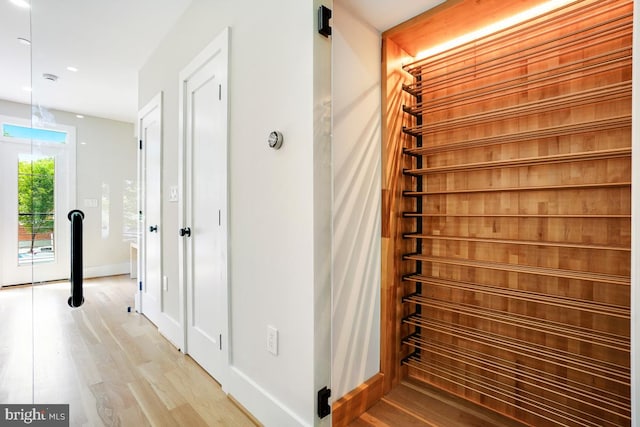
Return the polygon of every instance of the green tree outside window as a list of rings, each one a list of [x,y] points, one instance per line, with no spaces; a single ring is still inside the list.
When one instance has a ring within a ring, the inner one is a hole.
[[[31,235],[31,241],[30,252],[33,253],[37,235],[51,233],[54,229],[54,198],[55,164],[53,157],[30,160],[20,160],[18,166],[18,203],[19,225]]]

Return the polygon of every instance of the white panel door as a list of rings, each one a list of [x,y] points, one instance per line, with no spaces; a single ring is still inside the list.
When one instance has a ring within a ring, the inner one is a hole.
[[[193,61],[181,75],[182,86],[184,146],[184,227],[182,232],[185,244],[183,261],[186,280],[186,352],[222,384],[228,360],[226,344],[227,340],[227,228],[226,224],[227,196],[227,106],[226,98],[227,32],[220,36]]]
[[[157,325],[160,319],[162,291],[162,244],[161,211],[162,177],[161,173],[162,131],[162,121],[161,94],[159,94],[139,112],[139,133],[142,146],[141,152],[142,188],[141,200],[143,201],[142,210],[142,228],[140,249],[141,267],[140,312]]]

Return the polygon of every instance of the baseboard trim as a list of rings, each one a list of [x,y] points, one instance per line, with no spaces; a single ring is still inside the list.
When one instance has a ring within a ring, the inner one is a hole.
[[[362,384],[333,403],[332,416],[332,427],[344,427],[364,413],[383,397],[383,382],[384,374],[378,373]]]
[[[126,274],[129,274],[130,270],[130,266],[128,262],[125,263],[84,267],[83,274],[84,278],[93,278],[110,276]]]
[[[223,391],[232,396],[248,411],[252,414],[254,418],[264,425],[269,426],[290,426],[311,427],[313,424],[313,420],[306,420],[297,415],[281,402],[235,366],[230,366],[226,383],[222,384]]]
[[[180,323],[167,314],[168,313],[161,312],[156,325],[160,334],[162,335],[170,342],[179,350],[184,353],[185,352],[184,343],[184,339]]]

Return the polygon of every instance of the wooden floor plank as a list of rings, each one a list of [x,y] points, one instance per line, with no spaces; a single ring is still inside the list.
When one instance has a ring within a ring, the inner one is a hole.
[[[374,417],[377,421],[375,425],[379,425],[383,426],[387,425],[395,427],[397,426],[410,427],[420,427],[431,426],[435,427],[436,425],[431,423],[425,418],[419,417],[412,413],[405,411],[401,407],[393,405],[388,402],[383,400],[374,406],[368,411],[370,415]],[[383,424],[378,424],[380,422]]]
[[[375,423],[377,420],[369,414],[365,413],[355,420],[348,425],[351,427],[375,427],[376,425]],[[382,427],[380,424],[378,426]]]
[[[172,417],[177,421],[179,426],[202,427],[206,427],[209,425],[207,423],[190,404],[185,403],[171,410]]]
[[[140,371],[144,377],[149,383],[158,397],[161,399],[165,407],[171,410],[188,402],[182,394],[176,394],[171,383],[164,374],[165,372],[161,366],[154,362],[148,362],[139,366]]]
[[[176,426],[180,424],[176,421],[172,416],[168,409],[159,398],[149,383],[145,380],[139,380],[128,384],[128,386],[143,412],[153,426],[166,427]]]
[[[379,402],[348,426],[353,427],[362,427],[366,426],[379,427],[391,426],[396,427],[413,427],[418,426],[425,427],[523,427],[523,425],[511,419],[492,412],[415,380],[407,380],[396,387]]]

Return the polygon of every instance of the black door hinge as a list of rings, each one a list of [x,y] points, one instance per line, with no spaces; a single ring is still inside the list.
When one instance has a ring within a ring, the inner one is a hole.
[[[139,290],[142,291],[142,281],[139,281]]]
[[[139,143],[139,149],[142,150],[142,146],[143,142],[140,138]]]
[[[332,10],[323,5],[321,5],[318,10],[318,30],[319,34],[323,35],[323,36],[328,38],[332,33],[332,29],[329,22],[332,16]]]
[[[329,399],[331,395],[331,390],[325,386],[320,390],[318,391],[317,396],[317,410],[319,418],[323,418],[327,416],[331,413],[331,408],[329,404]]]

